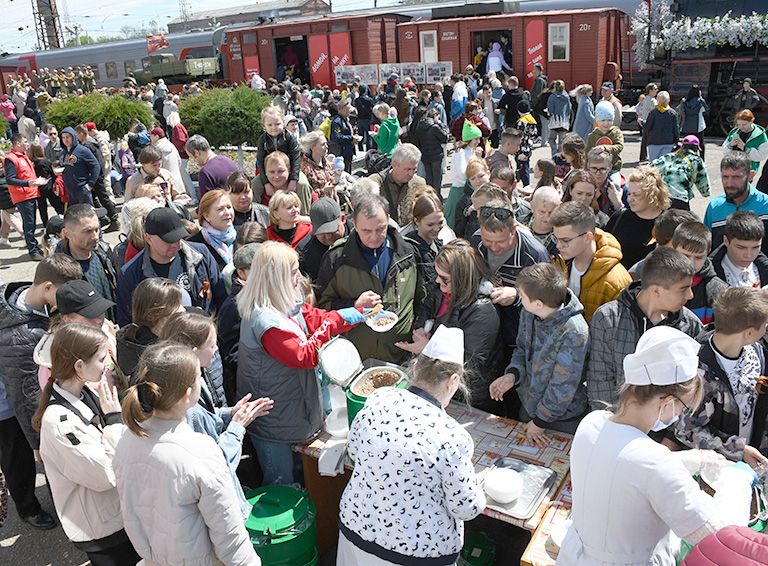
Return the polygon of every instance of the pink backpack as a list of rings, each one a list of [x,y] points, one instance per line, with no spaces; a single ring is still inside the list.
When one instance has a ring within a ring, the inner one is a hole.
[[[757,532],[750,528],[738,526],[728,526],[708,536],[695,546],[682,562],[680,566],[763,566],[768,564],[768,535]]]

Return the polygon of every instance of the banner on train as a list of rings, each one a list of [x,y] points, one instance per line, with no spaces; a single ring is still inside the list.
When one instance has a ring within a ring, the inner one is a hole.
[[[452,75],[452,61],[444,62],[420,63],[391,63],[375,65],[358,65],[334,66],[334,74],[337,86],[343,81],[349,84],[355,81],[355,77],[360,77],[360,82],[370,86],[385,83],[393,72],[399,76],[398,83],[402,83],[406,76],[411,77],[417,85],[427,85],[442,82]]]

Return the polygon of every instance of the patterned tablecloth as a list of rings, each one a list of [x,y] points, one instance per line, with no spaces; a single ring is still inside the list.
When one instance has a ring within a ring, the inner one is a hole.
[[[521,566],[554,566],[558,553],[559,548],[550,540],[550,535],[553,529],[558,527],[566,521],[570,512],[572,497],[570,472],[555,497],[551,505],[546,511],[541,522],[534,532],[530,542],[521,559]]]
[[[544,466],[554,470],[557,474],[557,479],[533,516],[525,521],[488,508],[484,511],[485,515],[507,522],[530,531],[536,530],[556,495],[560,493],[565,479],[569,471],[569,455],[572,442],[572,435],[549,431],[552,441],[547,448],[539,448],[529,444],[523,431],[524,423],[496,416],[463,404],[452,401],[446,409],[447,413],[454,417],[472,436],[475,446],[473,461],[477,474],[491,466],[497,458],[509,456]],[[294,449],[318,459],[322,449],[331,437],[329,433],[324,432],[310,442],[294,446]]]

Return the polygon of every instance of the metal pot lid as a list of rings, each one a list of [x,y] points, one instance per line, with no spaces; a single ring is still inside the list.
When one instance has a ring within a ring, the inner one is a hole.
[[[261,534],[277,534],[291,529],[303,522],[308,514],[308,497],[300,491],[286,486],[273,485],[275,486],[265,486],[249,492],[246,498],[253,508],[245,524],[247,530],[252,533]]]
[[[347,339],[342,337],[336,337],[321,347],[319,351],[319,364],[322,371],[325,376],[330,382],[345,389],[357,374],[363,369],[362,360],[359,353],[353,343]]]

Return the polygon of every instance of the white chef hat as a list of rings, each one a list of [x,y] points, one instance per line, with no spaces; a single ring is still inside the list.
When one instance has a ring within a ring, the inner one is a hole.
[[[634,385],[653,385],[662,386],[686,382],[694,378],[697,373],[699,361],[698,355],[700,344],[684,333],[674,328],[666,326],[652,328],[643,334],[639,340],[634,353],[626,356],[623,362],[626,383]]]
[[[431,358],[457,363],[463,366],[464,360],[464,333],[462,329],[453,327],[449,328],[441,324],[434,333],[426,346],[422,352],[422,354]]]

